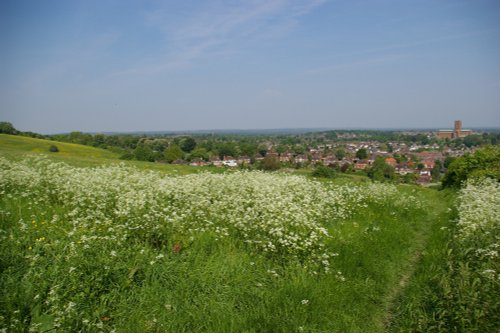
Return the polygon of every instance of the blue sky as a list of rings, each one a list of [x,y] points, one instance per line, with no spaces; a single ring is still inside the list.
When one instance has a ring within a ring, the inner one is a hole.
[[[0,121],[10,121],[20,130],[50,133],[74,131],[121,131],[284,128],[370,128],[451,127],[454,119],[462,119],[465,127],[500,126],[500,1],[393,0],[340,1],[328,0],[167,1],[154,0],[130,1],[124,0],[46,1],[2,0],[0,7]]]

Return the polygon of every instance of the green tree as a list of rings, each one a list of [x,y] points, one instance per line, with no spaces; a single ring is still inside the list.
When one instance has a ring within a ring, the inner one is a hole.
[[[483,144],[484,140],[484,138],[482,135],[474,134],[475,135],[470,135],[464,138],[463,137],[463,142],[467,147],[471,147],[476,146]]]
[[[152,149],[148,146],[143,144],[139,144],[134,150],[133,152],[135,160],[146,161],[154,161],[154,155]]]
[[[69,133],[69,138],[68,138],[70,142],[85,145],[89,145],[93,142],[93,138],[92,135],[85,133],[77,131],[76,131]]]
[[[268,171],[272,171],[280,169],[281,165],[278,159],[272,156],[266,156],[261,162],[260,169]]]
[[[19,133],[10,122],[0,122],[0,133],[15,135]]]
[[[267,153],[267,146],[263,145],[259,145],[258,147],[258,151],[261,156],[265,157]]]
[[[363,160],[367,158],[368,157],[368,153],[367,149],[363,148],[360,148],[356,153],[356,157],[359,159]]]
[[[325,137],[328,139],[333,140],[337,139],[338,137],[337,133],[334,131],[329,131],[325,133]]]
[[[164,153],[164,157],[167,162],[171,163],[176,160],[182,159],[183,155],[183,151],[182,150],[179,146],[175,144],[171,144],[165,151]]]
[[[285,145],[281,144],[276,148],[276,151],[278,154],[282,154],[286,152],[288,149],[289,148]]]
[[[188,153],[192,151],[196,146],[197,144],[194,138],[187,136],[186,137],[182,137],[179,139],[177,144],[180,146],[181,150]]]
[[[298,144],[293,147],[293,152],[298,155],[304,154],[306,151],[306,147],[303,145]]]
[[[222,160],[225,156],[233,156],[233,157],[237,156],[238,152],[238,150],[235,143],[233,142],[224,142],[226,143],[221,143],[217,145],[217,150],[219,154],[219,156]]]
[[[209,155],[208,151],[204,148],[200,147],[197,147],[191,152],[190,157],[192,159],[199,158],[204,160],[208,160],[209,156]]]
[[[244,143],[246,142],[239,144],[239,148],[240,150],[242,155],[243,155],[251,157],[255,155],[258,149],[258,148],[257,144],[253,143]]]
[[[336,156],[338,160],[341,160],[346,156],[346,152],[344,148],[338,148],[335,152],[335,156]]]
[[[451,156],[447,156],[444,161],[444,167],[447,168],[451,165],[451,164],[456,158]]]
[[[450,164],[446,173],[443,178],[442,183],[443,187],[450,187],[459,188],[468,178],[489,177],[500,180],[500,148],[499,144],[494,146],[487,146],[478,150],[472,154],[465,155],[456,159]]]
[[[441,175],[442,162],[440,160],[436,160],[435,163],[434,167],[432,168],[431,173],[432,178],[434,181],[438,181],[440,179]]]
[[[313,170],[312,175],[312,176],[322,178],[334,178],[336,175],[336,173],[334,169],[323,165],[319,165]]]
[[[378,181],[382,181],[393,180],[395,177],[395,169],[386,163],[384,158],[380,156],[378,156],[375,160],[371,167],[368,170],[368,176],[372,179]]]

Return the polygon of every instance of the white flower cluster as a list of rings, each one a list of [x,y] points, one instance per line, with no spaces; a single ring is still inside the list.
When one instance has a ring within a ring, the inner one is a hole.
[[[498,232],[500,225],[500,183],[494,179],[488,178],[478,181],[471,181],[460,191],[459,202],[459,219],[458,224],[461,237],[466,238],[477,233],[487,233]]]
[[[65,232],[73,249],[79,246],[87,249],[99,242],[107,244],[112,257],[117,255],[115,248],[137,238],[142,240],[163,236],[167,239],[172,234],[194,236],[209,233],[218,239],[229,237],[239,239],[260,252],[296,260],[316,271],[318,267],[328,272],[331,258],[335,255],[326,250],[326,243],[329,237],[327,227],[352,216],[354,212],[372,203],[382,205],[414,206],[418,202],[414,197],[401,195],[393,185],[381,184],[371,184],[367,186],[345,186],[326,185],[300,176],[271,174],[260,172],[239,172],[228,174],[197,174],[180,177],[139,170],[121,165],[87,168],[75,168],[62,163],[55,163],[43,158],[34,158],[16,162],[0,159],[0,191],[33,200],[34,204],[46,203],[65,207],[65,216],[59,218],[70,222],[70,227]],[[49,223],[58,224],[58,216]]]
[[[470,180],[460,192],[458,204],[458,211],[459,215],[458,224],[458,238],[464,249],[473,249],[470,254],[474,256],[474,265],[481,267],[483,276],[493,280],[500,279],[498,272],[499,265],[498,258],[498,251],[500,247],[499,237],[500,223],[500,184],[497,180],[489,178],[485,178],[480,180]]]

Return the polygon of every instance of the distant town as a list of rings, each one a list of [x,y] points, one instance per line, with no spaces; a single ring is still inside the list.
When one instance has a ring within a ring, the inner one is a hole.
[[[157,134],[94,134],[78,132],[54,135],[44,135],[28,132],[19,132],[10,123],[2,123],[0,132],[82,144],[111,150],[119,154],[123,160],[134,160],[204,167],[255,169],[267,170],[290,169],[312,169],[323,167],[338,173],[366,174],[374,178],[395,180],[408,183],[427,184],[438,181],[441,176],[454,158],[473,152],[481,146],[500,142],[500,131],[488,131],[474,132],[468,129],[462,129],[462,120],[456,120],[452,129],[442,129],[435,131],[326,130],[315,132],[284,132],[267,133],[263,132],[223,133]],[[380,173],[374,173],[376,168],[380,169]]]

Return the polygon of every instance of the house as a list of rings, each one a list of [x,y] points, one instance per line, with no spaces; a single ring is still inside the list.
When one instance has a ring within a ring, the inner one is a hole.
[[[428,160],[424,160],[421,162],[424,166],[424,168],[429,169],[430,169],[434,168],[435,164],[435,161],[431,159],[426,159]]]
[[[329,155],[324,158],[323,159],[323,164],[327,166],[331,165],[335,165],[337,162],[337,161],[336,157],[332,155]]]
[[[223,161],[218,158],[219,157],[213,156],[212,155],[209,160],[211,164],[215,166],[220,167],[223,165]]]
[[[281,162],[288,162],[292,160],[293,158],[293,154],[289,152],[285,152],[280,155],[279,160]]]
[[[355,162],[354,167],[355,170],[363,170],[367,168],[370,165],[368,161],[366,160],[357,160],[359,161]]]
[[[297,163],[304,163],[309,161],[308,157],[305,155],[299,155],[295,157],[294,162]]]
[[[247,165],[251,163],[251,161],[250,157],[246,156],[241,156],[236,160],[237,164],[242,165]]]
[[[386,161],[384,162],[392,167],[396,167],[397,162],[395,158],[393,157],[388,157],[384,160]]]
[[[194,166],[203,166],[207,165],[207,164],[204,160],[200,158],[196,158],[191,161],[189,165]]]
[[[316,153],[312,155],[311,160],[313,163],[317,163],[321,162],[322,158],[321,159],[321,155],[320,153]]]

